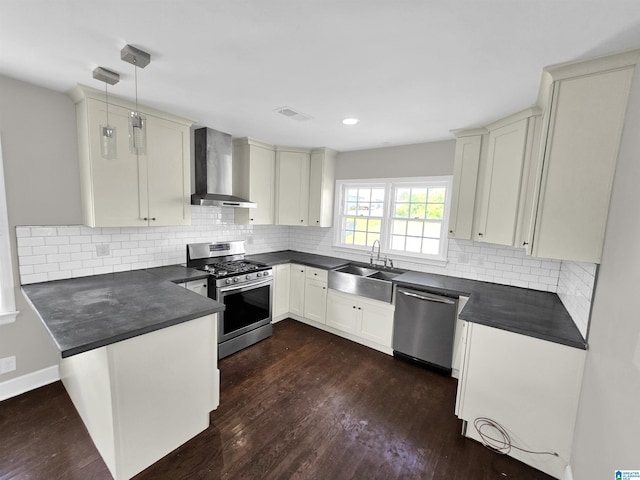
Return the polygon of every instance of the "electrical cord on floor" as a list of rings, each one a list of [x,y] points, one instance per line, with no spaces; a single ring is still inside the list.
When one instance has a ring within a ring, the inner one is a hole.
[[[507,431],[497,422],[491,419],[484,417],[479,417],[474,420],[474,426],[478,434],[481,438],[484,446],[492,450],[502,454],[509,454],[512,449],[515,449],[527,453],[538,455],[547,455],[559,457],[559,454],[555,452],[539,451],[532,451],[514,445]],[[483,432],[483,429],[488,427],[492,428],[498,432],[503,439],[497,439],[490,436]]]

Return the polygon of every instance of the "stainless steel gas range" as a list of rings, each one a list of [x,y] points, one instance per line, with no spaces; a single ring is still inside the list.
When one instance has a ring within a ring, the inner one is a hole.
[[[218,315],[218,358],[225,357],[270,336],[272,332],[271,320],[272,316],[271,298],[272,294],[272,268],[260,263],[245,260],[244,241],[231,241],[226,242],[187,244],[187,266],[208,272],[208,296],[224,304],[226,309]]]

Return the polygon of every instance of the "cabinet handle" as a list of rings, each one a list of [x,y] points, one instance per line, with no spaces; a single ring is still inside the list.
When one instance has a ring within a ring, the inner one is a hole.
[[[483,233],[478,233],[478,236],[483,236]]]
[[[529,244],[529,242],[523,242],[522,246],[530,245]]]

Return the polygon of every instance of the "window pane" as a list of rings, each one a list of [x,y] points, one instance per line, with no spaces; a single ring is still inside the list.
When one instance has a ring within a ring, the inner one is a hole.
[[[411,252],[420,253],[422,240],[421,238],[411,237],[406,237],[406,250],[407,252]]]
[[[379,233],[381,230],[381,220],[377,219],[370,219],[368,222],[368,231],[370,232],[374,232]]]
[[[371,199],[372,203],[383,203],[385,198],[385,190],[382,188],[375,188],[371,190]]]
[[[358,201],[361,203],[369,203],[371,199],[371,189],[369,188],[362,188],[358,189]]]
[[[367,236],[367,246],[373,246],[373,244],[377,239],[379,242],[380,238],[380,234],[378,233],[369,233]]]
[[[342,242],[342,243],[347,244],[353,244],[353,238],[354,236],[353,231],[346,231],[343,233]]]
[[[441,187],[442,188],[431,188],[429,189],[428,200],[429,203],[444,203],[445,199],[445,193],[446,189]]]
[[[354,237],[354,244],[357,245],[365,246],[366,244],[366,236],[367,236],[366,232],[355,232]]]
[[[357,220],[353,217],[346,217],[345,220],[344,225],[344,229],[347,230],[354,230],[355,228],[355,220]]]
[[[357,218],[355,222],[355,230],[362,231],[366,231],[367,229],[367,219],[361,218]]]
[[[415,188],[411,189],[411,202],[422,203],[426,203],[427,199],[427,189],[425,188]]]
[[[443,217],[444,209],[444,205],[440,204],[431,204],[427,206],[427,218],[430,219],[442,219]]]
[[[426,205],[424,204],[411,204],[410,209],[410,218],[412,218],[417,219],[415,218],[423,219],[425,216]]]
[[[431,222],[425,222],[424,227],[424,236],[427,237],[436,238],[440,238],[441,232],[441,223]]]
[[[407,237],[394,235],[392,237],[392,243],[391,248],[394,250],[398,250],[403,251],[405,250],[404,245],[405,247],[405,238]]]
[[[409,188],[398,188],[396,191],[396,201],[399,202],[409,202],[410,200],[410,193],[411,189]]]
[[[346,200],[349,202],[357,202],[358,196],[358,189],[356,188],[348,188],[347,191],[346,196]]]
[[[408,218],[409,216],[409,210],[410,204],[406,203],[396,203],[394,216],[396,217],[403,218]]]
[[[357,204],[352,202],[348,202],[347,205],[346,213],[349,215],[356,215],[357,213]]]
[[[406,235],[407,222],[402,220],[394,220],[393,225],[393,232],[391,232],[395,235]]]
[[[422,229],[422,222],[408,222],[407,235],[417,237],[422,237],[423,232]]]
[[[424,239],[423,243],[422,252],[423,253],[425,254],[436,255],[439,253],[439,240],[433,239]]]

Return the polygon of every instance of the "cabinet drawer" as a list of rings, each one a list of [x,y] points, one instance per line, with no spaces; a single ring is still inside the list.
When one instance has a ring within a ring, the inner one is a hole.
[[[320,269],[312,267],[306,267],[306,278],[319,280],[322,281],[327,282],[328,280],[328,271],[323,269]]]

